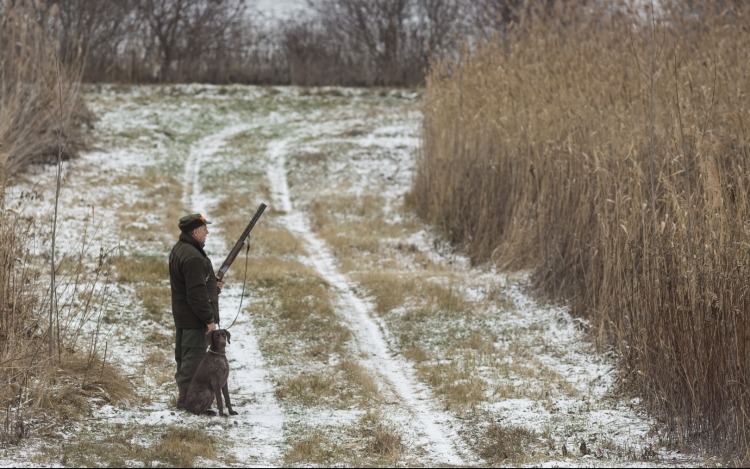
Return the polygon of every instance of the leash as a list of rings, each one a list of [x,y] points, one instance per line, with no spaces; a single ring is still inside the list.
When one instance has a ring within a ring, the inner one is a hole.
[[[248,241],[246,248],[246,258],[244,275],[242,292],[241,294],[241,298],[237,313],[231,325],[224,330],[230,329],[235,323],[241,311],[242,305],[244,298],[247,276],[248,266],[249,254],[250,244]]]

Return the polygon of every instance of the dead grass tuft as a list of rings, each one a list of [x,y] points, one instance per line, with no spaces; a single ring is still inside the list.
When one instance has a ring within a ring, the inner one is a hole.
[[[152,284],[161,282],[166,279],[169,279],[169,273],[168,260],[160,256],[125,256],[121,255],[112,259],[118,281],[128,283],[143,283]]]
[[[294,399],[305,405],[319,405],[337,394],[336,390],[335,381],[332,376],[320,373],[304,373],[296,377],[282,380],[277,386],[275,393],[277,398],[281,400]]]
[[[357,264],[364,260],[370,259],[374,262],[378,259],[383,249],[382,239],[395,237],[402,235],[402,228],[385,220],[383,211],[384,199],[379,196],[365,194],[360,196],[352,195],[331,195],[321,200],[314,200],[309,207],[314,228],[325,239],[332,251],[341,262],[343,270],[347,271],[356,268]]]
[[[146,338],[146,342],[152,344],[157,345],[161,349],[168,347],[174,344],[174,332],[168,333],[164,333],[160,328],[155,328],[149,332]]]
[[[360,419],[360,432],[362,437],[366,439],[365,453],[371,457],[375,457],[393,463],[400,459],[406,447],[403,441],[403,436],[391,424],[384,422],[379,413],[368,412]]]
[[[142,303],[146,310],[146,318],[154,321],[159,324],[168,324],[172,317],[168,314],[171,310],[171,292],[169,286],[164,285],[162,286],[142,286],[138,288],[138,295]]]
[[[214,447],[213,439],[201,429],[180,427],[170,427],[161,438],[158,444],[152,449],[154,460],[165,461],[169,466],[176,467],[193,467],[196,458],[200,457],[209,459],[216,458],[216,453]]]
[[[304,277],[310,277],[315,275],[312,269],[296,260],[290,260],[284,259],[274,256],[261,256],[257,257],[253,256],[249,261],[248,274],[248,282],[252,282],[257,287],[273,289],[277,289],[286,284],[287,277],[291,276]],[[232,269],[228,273],[232,275]]]
[[[447,287],[428,281],[421,286],[420,291],[420,296],[428,302],[429,307],[433,309],[435,312],[450,316],[454,316],[470,312],[471,309],[461,293],[457,291],[453,285]]]
[[[337,408],[346,408],[355,403],[362,404],[381,399],[378,386],[366,370],[356,362],[351,360],[345,360],[338,364],[333,371],[305,372],[297,376],[280,380],[276,390],[276,397],[281,400],[295,400],[305,405],[332,405]]]
[[[381,423],[368,432],[370,439],[367,444],[365,450],[369,454],[374,455],[382,459],[395,460],[399,459],[404,449],[403,438],[401,434],[397,432],[391,427]]]
[[[422,308],[412,312],[417,315],[426,314],[437,314],[454,316],[465,313],[471,309],[461,294],[451,285],[446,287],[429,279],[422,279],[416,275],[389,271],[371,271],[364,273],[358,273],[353,276],[374,297],[376,309],[379,314],[384,315],[396,308],[412,305],[413,306],[421,304]]]
[[[133,399],[136,394],[134,387],[115,365],[107,362],[101,356],[86,357],[80,352],[67,357],[58,365],[55,380],[80,379],[80,393],[85,396],[96,396],[104,399],[109,403],[117,403]]]
[[[535,433],[518,426],[504,426],[497,423],[493,423],[489,425],[484,434],[476,443],[479,455],[487,460],[490,465],[505,464],[520,464],[526,461],[528,457],[529,448],[538,438]]]
[[[61,449],[61,464],[80,467],[94,466],[99,467],[131,467],[136,463],[145,467],[153,467],[154,463],[171,467],[195,467],[196,458],[216,458],[213,439],[200,429],[171,426],[166,428],[156,444],[146,446],[137,440],[149,432],[147,427],[118,424],[106,429],[113,432],[102,438],[93,437],[77,439],[73,444],[63,445]]]
[[[461,360],[456,359],[446,364],[442,363],[434,364],[420,364],[417,369],[419,374],[435,391],[442,399],[447,409],[460,412],[474,410],[478,404],[487,400],[487,383],[481,378],[474,376],[471,367]]]
[[[344,360],[336,366],[336,370],[344,373],[345,380],[354,388],[360,397],[366,401],[370,401],[381,398],[379,388],[373,377],[357,362],[352,360]]]
[[[323,152],[301,152],[294,154],[294,158],[299,161],[305,164],[312,165],[318,165],[322,163],[326,163],[328,159],[328,155]]]
[[[294,464],[310,464],[327,465],[339,461],[347,456],[346,450],[328,436],[321,431],[316,429],[305,432],[305,437],[291,441],[291,448],[284,456],[284,465],[288,466]]]
[[[419,347],[410,347],[404,352],[404,356],[408,359],[417,363],[425,361],[429,358],[425,350]]]
[[[407,299],[410,295],[414,295],[417,291],[417,284],[414,278],[407,277],[393,272],[373,271],[368,272],[354,275],[354,278],[363,286],[367,289],[368,293],[374,297],[375,301],[376,310],[380,315],[384,315],[396,308],[404,306]]]
[[[269,226],[268,220],[264,220],[264,224],[258,224],[251,233],[251,251],[256,255],[296,256],[306,254],[298,238],[285,229]]]

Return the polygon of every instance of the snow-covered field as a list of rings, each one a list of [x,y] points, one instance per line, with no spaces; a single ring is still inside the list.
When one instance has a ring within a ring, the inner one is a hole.
[[[188,85],[171,87],[98,87],[87,90],[86,99],[100,118],[93,133],[94,148],[66,165],[60,233],[64,249],[77,243],[84,223],[96,225],[91,254],[117,246],[115,263],[130,258],[145,270],[165,260],[177,236],[177,217],[199,211],[213,222],[206,248],[216,268],[261,201],[270,205],[251,237],[247,292],[228,347],[231,370],[229,388],[238,417],[194,417],[175,411],[168,278],[145,281],[130,278],[116,283],[107,322],[108,349],[136,387],[139,399],[128,404],[99,406],[87,419],[69,422],[53,439],[29,437],[21,446],[0,452],[0,466],[19,464],[108,465],[115,461],[134,466],[169,464],[152,451],[168,430],[197,428],[211,440],[215,452],[195,459],[200,465],[512,465],[581,466],[702,464],[661,447],[659,427],[643,413],[637,400],[618,393],[614,357],[595,353],[584,333],[585,325],[562,308],[539,304],[525,293],[526,275],[470,266],[467,258],[450,250],[435,229],[416,218],[404,200],[408,195],[419,139],[420,99],[417,93],[397,90],[310,89]],[[34,189],[43,195],[36,208],[44,215],[54,187],[54,170],[40,167],[21,177],[11,189],[11,199]],[[239,310],[245,254],[232,268],[220,300],[223,326],[228,326]]]

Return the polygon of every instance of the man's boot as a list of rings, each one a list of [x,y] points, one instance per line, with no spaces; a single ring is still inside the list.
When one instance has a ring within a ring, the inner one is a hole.
[[[186,400],[188,388],[178,387],[179,393],[178,399],[177,401],[176,408],[179,410],[185,410],[186,408]]]

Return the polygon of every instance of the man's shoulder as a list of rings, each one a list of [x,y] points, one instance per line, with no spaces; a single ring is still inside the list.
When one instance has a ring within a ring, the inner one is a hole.
[[[195,258],[201,259],[204,257],[201,253],[196,247],[189,243],[179,240],[173,248],[173,252],[180,258],[185,261]]]

